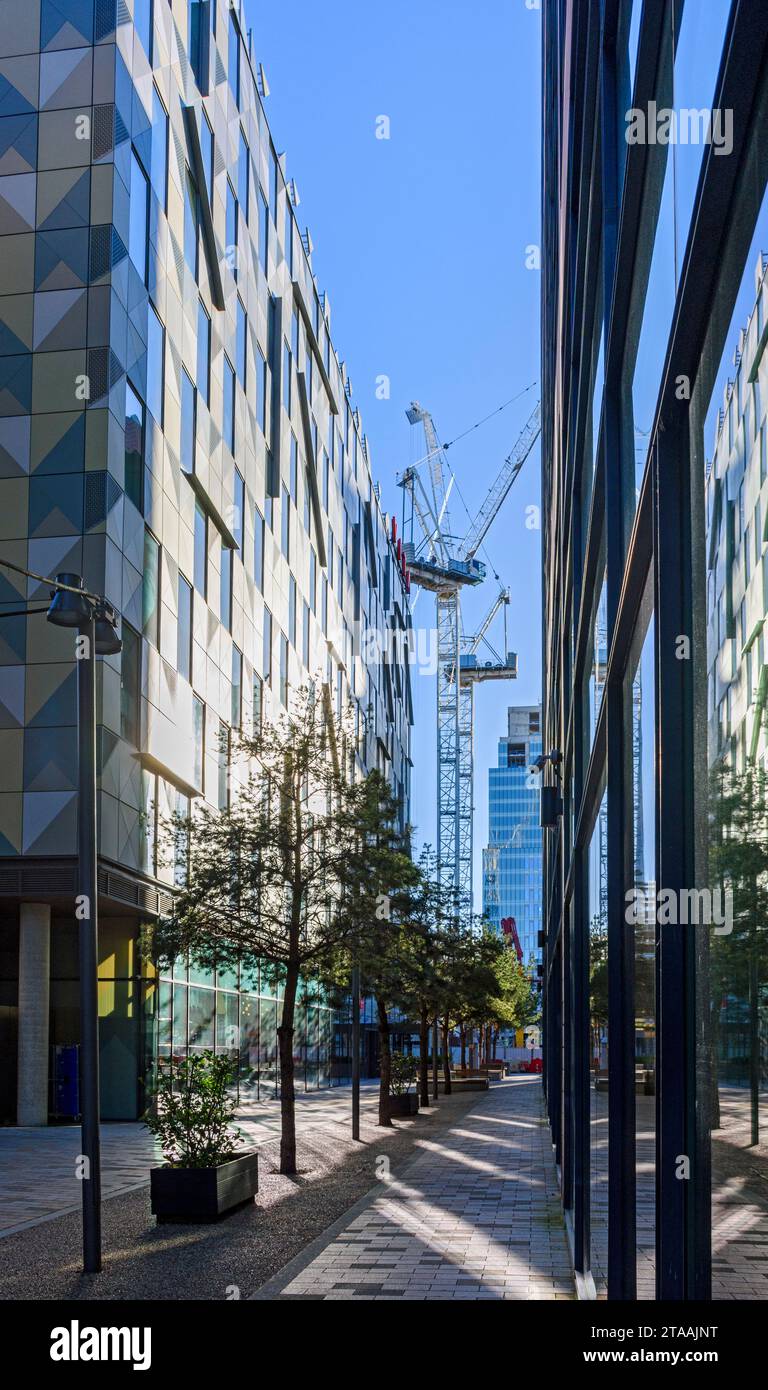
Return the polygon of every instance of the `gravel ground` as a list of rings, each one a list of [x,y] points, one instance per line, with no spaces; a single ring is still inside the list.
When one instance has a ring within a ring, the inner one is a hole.
[[[0,1298],[4,1300],[174,1300],[247,1298],[376,1184],[375,1160],[386,1154],[393,1175],[411,1157],[422,1138],[434,1138],[485,1099],[482,1092],[448,1096],[412,1120],[396,1122],[390,1131],[362,1121],[360,1144],[355,1144],[333,1124],[298,1139],[299,1176],[291,1179],[278,1174],[279,1141],[260,1146],[260,1189],[254,1205],[240,1210],[214,1225],[157,1225],[150,1213],[149,1186],[107,1200],[103,1207],[104,1268],[98,1276],[81,1273],[81,1226],[79,1214],[68,1214],[3,1238],[0,1242]]]

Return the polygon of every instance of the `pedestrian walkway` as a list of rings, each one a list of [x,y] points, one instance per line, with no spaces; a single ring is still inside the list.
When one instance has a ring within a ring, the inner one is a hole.
[[[82,1149],[80,1126],[72,1125],[35,1128],[0,1128],[0,1237],[79,1208],[82,1194],[76,1168]],[[105,1199],[148,1184],[150,1168],[160,1161],[157,1143],[141,1123],[109,1123],[101,1125],[102,1171],[102,1193]],[[300,1135],[335,1124],[350,1126],[351,1088],[346,1086],[297,1094],[297,1131]],[[281,1123],[279,1100],[245,1101],[235,1120],[249,1143],[257,1148],[279,1136]],[[377,1110],[378,1082],[368,1082],[361,1087],[361,1109],[364,1116]]]
[[[521,1076],[494,1084],[489,1092],[478,1094],[477,1104],[437,1140],[421,1140],[419,1156],[402,1171],[382,1180],[381,1190],[368,1195],[301,1255],[253,1295],[257,1299],[322,1300],[575,1299],[575,1292],[539,1078]]]

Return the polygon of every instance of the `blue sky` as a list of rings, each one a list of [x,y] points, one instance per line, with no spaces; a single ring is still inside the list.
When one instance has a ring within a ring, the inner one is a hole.
[[[539,378],[539,272],[526,268],[526,246],[540,242],[540,15],[519,0],[418,0],[392,0],[385,6],[338,0],[331,5],[264,6],[245,0],[256,59],[264,64],[271,91],[266,107],[274,140],[300,190],[299,223],[311,229],[318,286],[330,295],[334,343],[346,361],[369,441],[385,508],[401,517],[402,497],[395,475],[425,451],[403,414],[413,397],[432,411],[440,437],[447,441]],[[535,446],[486,544],[490,561],[511,591],[508,644],[519,653],[519,680],[477,688],[475,736],[475,896],[479,907],[481,849],[487,837],[488,766],[494,765],[507,705],[540,700],[540,531],[526,528],[526,508],[539,502],[539,447]],[[470,513],[477,508],[535,402],[535,388],[448,454]],[[435,840],[435,679],[415,678],[414,780],[412,814],[419,840]],[[473,631],[498,589],[490,577],[464,604],[465,628]],[[425,592],[416,603],[415,622],[433,624],[433,603]],[[467,514],[454,496],[450,512],[457,533],[468,524]],[[376,400],[376,378],[385,373],[392,383],[389,401]],[[390,140],[376,139],[377,116],[389,117]]]

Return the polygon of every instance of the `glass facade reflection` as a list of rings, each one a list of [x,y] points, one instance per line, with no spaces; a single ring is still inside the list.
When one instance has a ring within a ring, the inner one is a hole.
[[[768,674],[764,636],[768,605],[768,370],[766,313],[768,238],[768,13],[763,6],[642,4],[586,8],[568,0],[544,9],[542,324],[543,590],[544,632],[543,745],[562,756],[543,776],[562,807],[544,834],[544,1005],[545,1089],[579,1294],[614,1299],[700,1300],[768,1297],[764,1247],[768,1238],[768,893]],[[666,133],[648,134],[661,111],[670,114]],[[647,134],[630,140],[630,124],[640,120]]]
[[[539,775],[532,767],[542,751],[539,706],[509,708],[507,736],[498,741],[498,767],[489,769],[489,844],[483,851],[483,914],[498,933],[510,937],[520,960],[527,964],[538,959],[542,913],[541,894],[541,829],[539,823]]]

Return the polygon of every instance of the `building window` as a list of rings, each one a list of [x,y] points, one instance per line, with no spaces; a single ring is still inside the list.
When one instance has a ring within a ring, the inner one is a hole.
[[[169,137],[168,114],[156,87],[153,85],[152,125],[150,169],[150,181],[161,207],[165,212],[167,205],[168,141]]]
[[[125,471],[124,488],[126,496],[130,499],[139,511],[143,512],[144,448],[145,410],[142,402],[126,378],[125,437]]]
[[[223,439],[232,454],[234,454],[235,441],[234,437],[235,425],[235,375],[234,370],[226,354],[224,358],[223,379]]]
[[[290,457],[289,476],[290,496],[295,506],[297,502],[298,457],[298,448],[296,439],[292,431],[290,441]]]
[[[303,515],[304,527],[308,534],[311,534],[311,494],[309,468],[307,466],[304,471],[304,479],[303,498],[304,502]]]
[[[137,747],[140,740],[140,705],[142,645],[140,635],[123,620],[122,629],[120,728],[122,738]]]
[[[135,30],[141,42],[147,57],[151,63],[152,55],[152,20],[153,0],[135,0],[133,9]]]
[[[195,456],[197,392],[186,371],[182,367],[181,384],[181,467],[186,473],[190,474],[194,472]]]
[[[257,417],[262,433],[266,440],[267,434],[267,389],[268,385],[267,370],[267,363],[259,347],[258,352]]]
[[[209,404],[210,382],[210,342],[211,328],[210,319],[202,300],[198,300],[197,327],[196,376],[197,390],[207,406]]]
[[[232,652],[231,683],[231,724],[233,728],[239,729],[241,725],[242,713],[242,681],[243,655],[233,643]]]
[[[193,592],[192,587],[180,572],[178,582],[178,614],[177,637],[177,673],[186,680],[191,682],[192,668],[193,599]]]
[[[323,634],[327,639],[328,629],[328,582],[326,576],[323,574],[321,584],[321,623]]]
[[[292,574],[289,579],[289,607],[288,638],[292,645],[296,648],[297,614],[297,588],[295,579]]]
[[[153,306],[150,303],[147,324],[147,381],[146,404],[157,424],[162,428],[163,424],[164,380],[164,358],[165,330]]]
[[[282,491],[281,526],[281,547],[282,553],[287,561],[290,561],[290,505],[288,492],[283,484]]]
[[[218,767],[217,804],[219,811],[227,810],[230,803],[229,773],[231,754],[231,731],[225,723],[220,719],[218,733],[217,761]]]
[[[247,225],[249,214],[249,173],[250,161],[249,148],[241,129],[239,133],[238,167],[237,174],[237,192],[239,203],[244,219]]]
[[[271,207],[271,214],[273,222],[277,227],[278,185],[278,164],[274,149],[270,144],[268,155],[269,169],[269,187]]]
[[[159,643],[159,620],[160,608],[159,585],[160,550],[158,542],[149,530],[145,528],[144,539],[144,551],[142,585],[142,623],[143,635],[157,647]]]
[[[310,660],[310,609],[308,604],[304,601],[303,606],[302,637],[302,656],[304,667],[309,670]]]
[[[147,282],[147,243],[149,204],[149,182],[134,150],[131,150],[131,161],[129,213],[129,255],[143,284]]]
[[[280,700],[284,707],[288,707],[288,640],[282,632],[280,634]]]
[[[284,247],[285,257],[292,277],[293,274],[293,216],[288,192],[286,190],[285,205],[284,236]]]
[[[312,613],[316,613],[316,591],[317,569],[317,559],[314,549],[310,548],[309,581],[309,598]]]
[[[203,95],[208,94],[209,76],[208,0],[190,0],[188,10],[188,42],[190,63],[198,88]],[[213,7],[214,24],[213,31],[215,35],[215,0]]]
[[[202,700],[193,693],[192,702],[193,761],[193,782],[195,787],[202,791],[204,787],[204,755],[205,733],[205,708]]]
[[[209,205],[213,203],[214,151],[214,135],[209,121],[203,110],[201,114],[200,136],[202,159],[206,189]]]
[[[258,195],[259,217],[259,243],[258,250],[260,265],[266,277],[268,273],[268,245],[269,223],[269,209],[261,187],[259,186]]]
[[[196,281],[198,276],[198,232],[199,218],[198,195],[197,189],[188,167],[185,172],[184,191],[184,254],[185,260]]]
[[[265,526],[264,519],[256,507],[254,513],[254,580],[259,590],[263,592],[264,574],[264,542]]]
[[[238,30],[234,18],[234,14],[230,10],[228,45],[228,79],[236,104],[240,105],[240,43]]]
[[[231,631],[232,613],[232,551],[222,540],[221,549],[220,598],[220,620],[226,631]]]
[[[236,369],[238,378],[244,391],[246,390],[246,367],[247,353],[246,349],[247,339],[247,316],[243,303],[238,295],[236,307]]]
[[[236,281],[237,279],[238,241],[238,225],[237,202],[232,184],[227,179],[226,192],[225,223],[225,257]]]
[[[207,594],[207,516],[198,500],[195,505],[194,544],[194,586],[204,599]]]
[[[330,462],[328,454],[324,449],[323,454],[323,464],[322,481],[323,493],[322,500],[325,511],[328,512],[329,504],[329,488]]]
[[[265,605],[264,612],[262,662],[264,683],[271,686],[272,672],[272,616],[270,611]]]
[[[256,732],[261,729],[263,720],[263,683],[262,679],[258,674],[254,674],[253,689],[253,731]]]
[[[238,550],[242,551],[244,510],[245,502],[244,481],[240,472],[236,467],[234,475],[233,510],[231,530]]]
[[[283,404],[289,419],[291,414],[291,368],[292,360],[291,351],[287,341],[284,340],[283,351]]]

